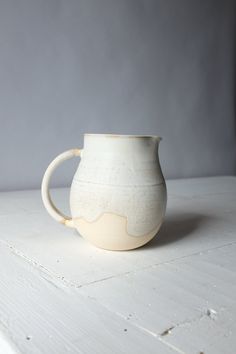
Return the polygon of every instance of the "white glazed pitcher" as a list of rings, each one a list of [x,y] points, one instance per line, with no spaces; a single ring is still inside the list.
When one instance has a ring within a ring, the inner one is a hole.
[[[158,154],[158,148],[161,138],[154,136],[121,135],[105,134],[84,134],[84,149],[73,149],[65,152],[56,157],[47,168],[42,181],[42,197],[45,208],[54,219],[67,226],[76,228],[79,233],[93,244],[98,247],[110,250],[128,250],[142,246],[152,239],[158,231],[164,219],[167,197],[165,181],[160,166]],[[54,205],[49,194],[49,182],[53,171],[61,162],[75,156],[80,156],[81,160],[72,182],[70,194],[70,205],[72,217],[64,216]]]

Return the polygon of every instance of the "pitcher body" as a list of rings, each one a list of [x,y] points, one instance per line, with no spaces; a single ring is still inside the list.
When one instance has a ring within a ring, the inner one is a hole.
[[[78,150],[77,155],[80,155],[81,159],[71,185],[70,198],[71,218],[66,217],[60,213],[61,221],[57,213],[57,220],[69,226],[75,227],[80,234],[91,243],[98,247],[110,250],[127,250],[139,247],[151,240],[157,233],[164,219],[167,198],[165,181],[163,177],[159,161],[158,150],[160,138],[155,136],[114,135],[110,134],[84,134],[84,150]],[[53,206],[56,210],[50,213],[55,218],[55,211],[58,212],[50,200],[51,204],[43,197],[46,208]]]

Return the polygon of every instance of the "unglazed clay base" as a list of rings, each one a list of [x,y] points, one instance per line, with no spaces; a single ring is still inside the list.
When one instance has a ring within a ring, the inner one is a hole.
[[[104,213],[103,215],[93,222],[89,222],[82,218],[77,218],[73,219],[74,225],[80,234],[89,241],[97,247],[109,250],[128,250],[140,247],[150,241],[157,233],[160,227],[162,222],[153,230],[147,234],[142,236],[132,236],[127,233],[127,218],[115,214],[109,213]]]

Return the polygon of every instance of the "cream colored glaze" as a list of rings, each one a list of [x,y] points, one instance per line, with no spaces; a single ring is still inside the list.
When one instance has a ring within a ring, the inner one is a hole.
[[[105,213],[93,222],[89,222],[82,218],[74,218],[73,220],[74,226],[82,236],[96,246],[104,249],[111,250],[128,250],[140,247],[150,241],[157,233],[162,223],[162,219],[158,226],[153,230],[147,234],[137,237],[128,234],[127,229],[127,218],[113,213]]]
[[[115,186],[83,182],[74,178],[71,188],[70,199],[70,203],[72,218],[82,218],[89,222],[95,222],[103,213],[109,213],[126,217],[127,223],[127,233],[135,237],[138,237],[149,234],[152,230],[154,230],[163,218],[165,213],[166,203],[166,188],[164,183],[159,185],[119,186]]]

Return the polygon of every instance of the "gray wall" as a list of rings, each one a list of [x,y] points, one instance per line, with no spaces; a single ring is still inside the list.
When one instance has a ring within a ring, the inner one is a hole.
[[[235,154],[234,79],[236,6],[233,0],[93,0],[0,0],[0,190],[31,188],[39,187],[43,173],[49,162],[59,153],[69,148],[82,146],[83,132],[109,132],[135,134],[158,134],[164,138],[160,148],[160,153],[164,174],[168,178],[229,174],[235,174]],[[54,185],[66,185],[71,180],[74,169],[78,161],[65,163],[54,176]]]

